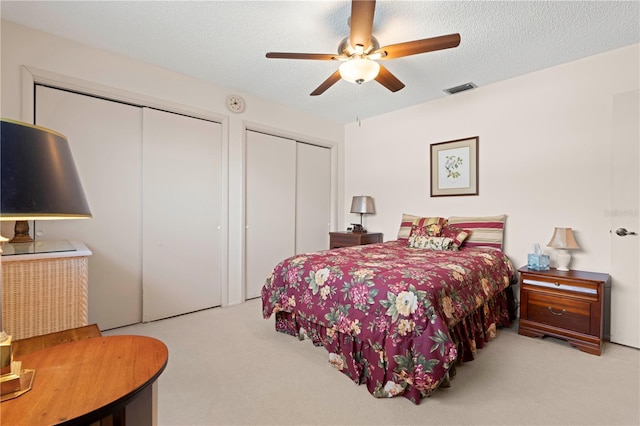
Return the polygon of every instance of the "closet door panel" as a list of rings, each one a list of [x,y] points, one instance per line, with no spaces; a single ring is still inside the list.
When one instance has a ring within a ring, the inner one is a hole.
[[[296,254],[325,250],[329,248],[329,244],[331,193],[331,149],[298,142],[297,147],[296,231]]]
[[[221,195],[221,161],[222,133],[221,124],[146,108],[143,111],[143,201],[142,227],[143,277],[143,321],[150,321],[221,305],[221,243],[220,239]]]
[[[37,221],[35,225],[36,239],[56,240],[61,239],[83,241],[93,253],[89,258],[89,298],[88,315],[90,323],[96,323],[103,330],[141,322],[141,316],[141,190],[141,108],[47,87],[36,86],[35,124],[50,128],[63,134],[68,138],[74,159],[93,218],[86,220]]]
[[[250,131],[246,131],[246,202],[245,215],[246,231],[245,235],[246,299],[260,297],[262,286],[275,265],[295,253],[296,142],[292,140]]]

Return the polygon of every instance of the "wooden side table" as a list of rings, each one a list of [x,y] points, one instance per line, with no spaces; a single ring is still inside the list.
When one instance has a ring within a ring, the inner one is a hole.
[[[330,232],[330,249],[353,246],[371,244],[383,242],[383,233],[357,233],[341,231],[342,232]]]
[[[518,333],[526,336],[537,337],[545,335],[556,337],[565,340],[582,351],[597,355],[601,354],[604,341],[604,321],[605,287],[609,285],[610,278],[608,274],[575,270],[559,271],[553,268],[547,271],[536,271],[523,266],[520,270],[520,316]]]
[[[110,415],[124,412],[124,416],[113,417],[123,424],[138,425],[157,425],[157,379],[167,366],[168,350],[165,344],[156,339],[143,336],[122,335],[122,336],[94,337],[54,346],[19,357],[23,368],[36,370],[32,389],[16,398],[0,403],[0,415],[4,425],[43,425],[56,424],[79,425],[90,424]]]

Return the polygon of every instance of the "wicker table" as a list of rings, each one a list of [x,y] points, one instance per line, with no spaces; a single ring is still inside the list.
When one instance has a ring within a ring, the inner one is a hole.
[[[71,245],[71,249],[67,251],[51,252],[38,252],[38,243],[31,243],[33,247],[18,247],[7,244],[3,246],[2,265],[2,327],[15,340],[88,325],[88,257],[93,253],[83,244],[77,241],[65,242]],[[24,248],[24,253],[15,253]]]

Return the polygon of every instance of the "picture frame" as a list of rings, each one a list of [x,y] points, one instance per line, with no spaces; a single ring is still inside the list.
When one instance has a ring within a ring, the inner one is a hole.
[[[450,196],[479,195],[479,157],[478,153],[479,137],[475,136],[467,138],[430,144],[430,165],[431,197]]]

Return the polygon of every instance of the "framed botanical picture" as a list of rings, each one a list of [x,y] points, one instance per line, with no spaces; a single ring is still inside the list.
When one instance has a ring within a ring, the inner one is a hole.
[[[430,144],[431,197],[469,195],[478,195],[478,147],[479,137],[475,136],[470,138]]]

